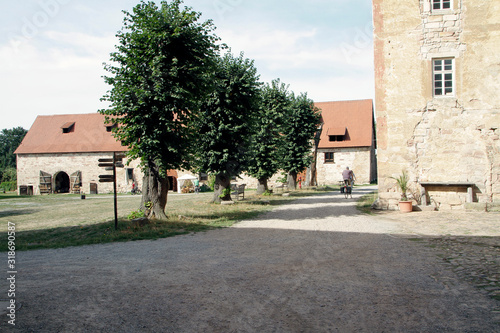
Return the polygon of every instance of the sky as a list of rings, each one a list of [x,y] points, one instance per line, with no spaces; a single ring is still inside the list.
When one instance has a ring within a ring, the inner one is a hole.
[[[254,60],[261,81],[266,83],[278,78],[296,94],[305,93],[316,102],[362,99],[374,99],[372,0],[183,0],[185,5],[202,14],[201,21],[212,20],[216,28],[215,32],[236,56],[243,51],[245,57]],[[99,100],[111,87],[105,84],[102,76],[109,74],[103,70],[103,63],[107,63],[119,40],[114,36],[123,26],[123,10],[131,11],[140,0],[24,0],[4,2],[0,17],[0,129],[9,129],[20,126],[28,130],[38,115],[93,113],[108,106]]]

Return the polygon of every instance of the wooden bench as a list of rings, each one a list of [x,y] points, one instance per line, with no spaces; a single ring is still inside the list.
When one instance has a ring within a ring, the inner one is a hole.
[[[236,200],[240,200],[240,196],[242,201],[244,198],[244,193],[246,185],[247,184],[242,184],[240,185],[233,185],[232,188],[234,192],[230,193],[236,197]]]
[[[274,186],[273,189],[277,189],[275,190],[281,189],[281,192],[284,192],[287,188],[288,190],[288,185],[283,183],[282,184]],[[278,192],[277,190],[276,193]]]
[[[466,202],[469,203],[473,202],[473,188],[475,185],[474,183],[466,182],[420,182],[420,186],[421,185],[423,189],[421,199],[421,203],[419,204],[426,205],[427,205],[426,194],[426,187],[463,187],[467,188],[467,195]]]

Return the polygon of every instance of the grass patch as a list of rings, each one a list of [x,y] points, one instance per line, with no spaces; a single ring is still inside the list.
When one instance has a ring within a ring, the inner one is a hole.
[[[425,240],[421,238],[408,238],[409,241],[418,242],[424,242]]]
[[[177,221],[165,221],[157,220],[143,226],[134,225],[130,220],[119,220],[117,231],[114,228],[114,221],[110,221],[91,225],[76,227],[66,227],[38,230],[22,231],[16,233],[16,251],[49,248],[58,248],[125,241],[164,238],[192,232],[198,232],[208,230],[211,226],[200,223],[188,223]],[[4,240],[0,249],[6,252],[6,234],[4,234]]]
[[[122,195],[118,196],[118,230],[114,230],[113,195],[88,195],[84,201],[78,195],[69,195],[65,194],[21,197],[17,196],[1,196],[0,207],[0,251],[7,251],[7,222],[14,223],[16,228],[16,250],[25,250],[74,246],[125,241],[164,238],[184,234],[231,226],[238,221],[252,218],[275,207],[300,197],[314,195],[321,191],[327,191],[331,188],[307,189],[291,192],[289,197],[275,196],[258,197],[252,190],[246,193],[246,199],[233,205],[222,205],[209,203],[214,193],[205,193],[185,195],[170,193],[168,198],[167,211],[168,220],[155,220],[143,226],[135,225],[126,217],[139,207],[141,196]]]
[[[8,192],[4,193],[0,192],[0,200],[4,199],[25,198],[29,198],[29,196],[18,196],[16,192]]]
[[[378,191],[374,191],[361,197],[357,202],[356,205],[357,205],[357,209],[362,212],[368,214],[373,214],[372,209],[371,207],[376,200],[378,196]]]

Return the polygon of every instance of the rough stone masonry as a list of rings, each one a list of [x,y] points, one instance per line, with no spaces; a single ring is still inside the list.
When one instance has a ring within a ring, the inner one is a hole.
[[[410,3],[393,0],[373,0],[375,32],[375,62],[379,189],[379,209],[395,209],[399,196],[394,179],[406,169],[412,182],[411,189],[416,199],[422,191],[421,182],[450,183],[454,182],[473,183],[473,202],[486,203],[500,201],[500,96],[500,62],[497,55],[500,50],[500,26],[497,19],[500,15],[500,4],[494,1],[480,0],[451,0],[451,8],[436,8],[430,0],[423,0]],[[441,209],[464,209],[467,197],[466,188],[436,186],[423,198],[426,203]],[[444,75],[438,61],[447,62]]]

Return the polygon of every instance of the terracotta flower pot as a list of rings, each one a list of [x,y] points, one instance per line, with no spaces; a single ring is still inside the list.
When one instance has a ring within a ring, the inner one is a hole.
[[[412,201],[400,201],[399,204],[399,208],[401,212],[411,212],[412,210]]]

